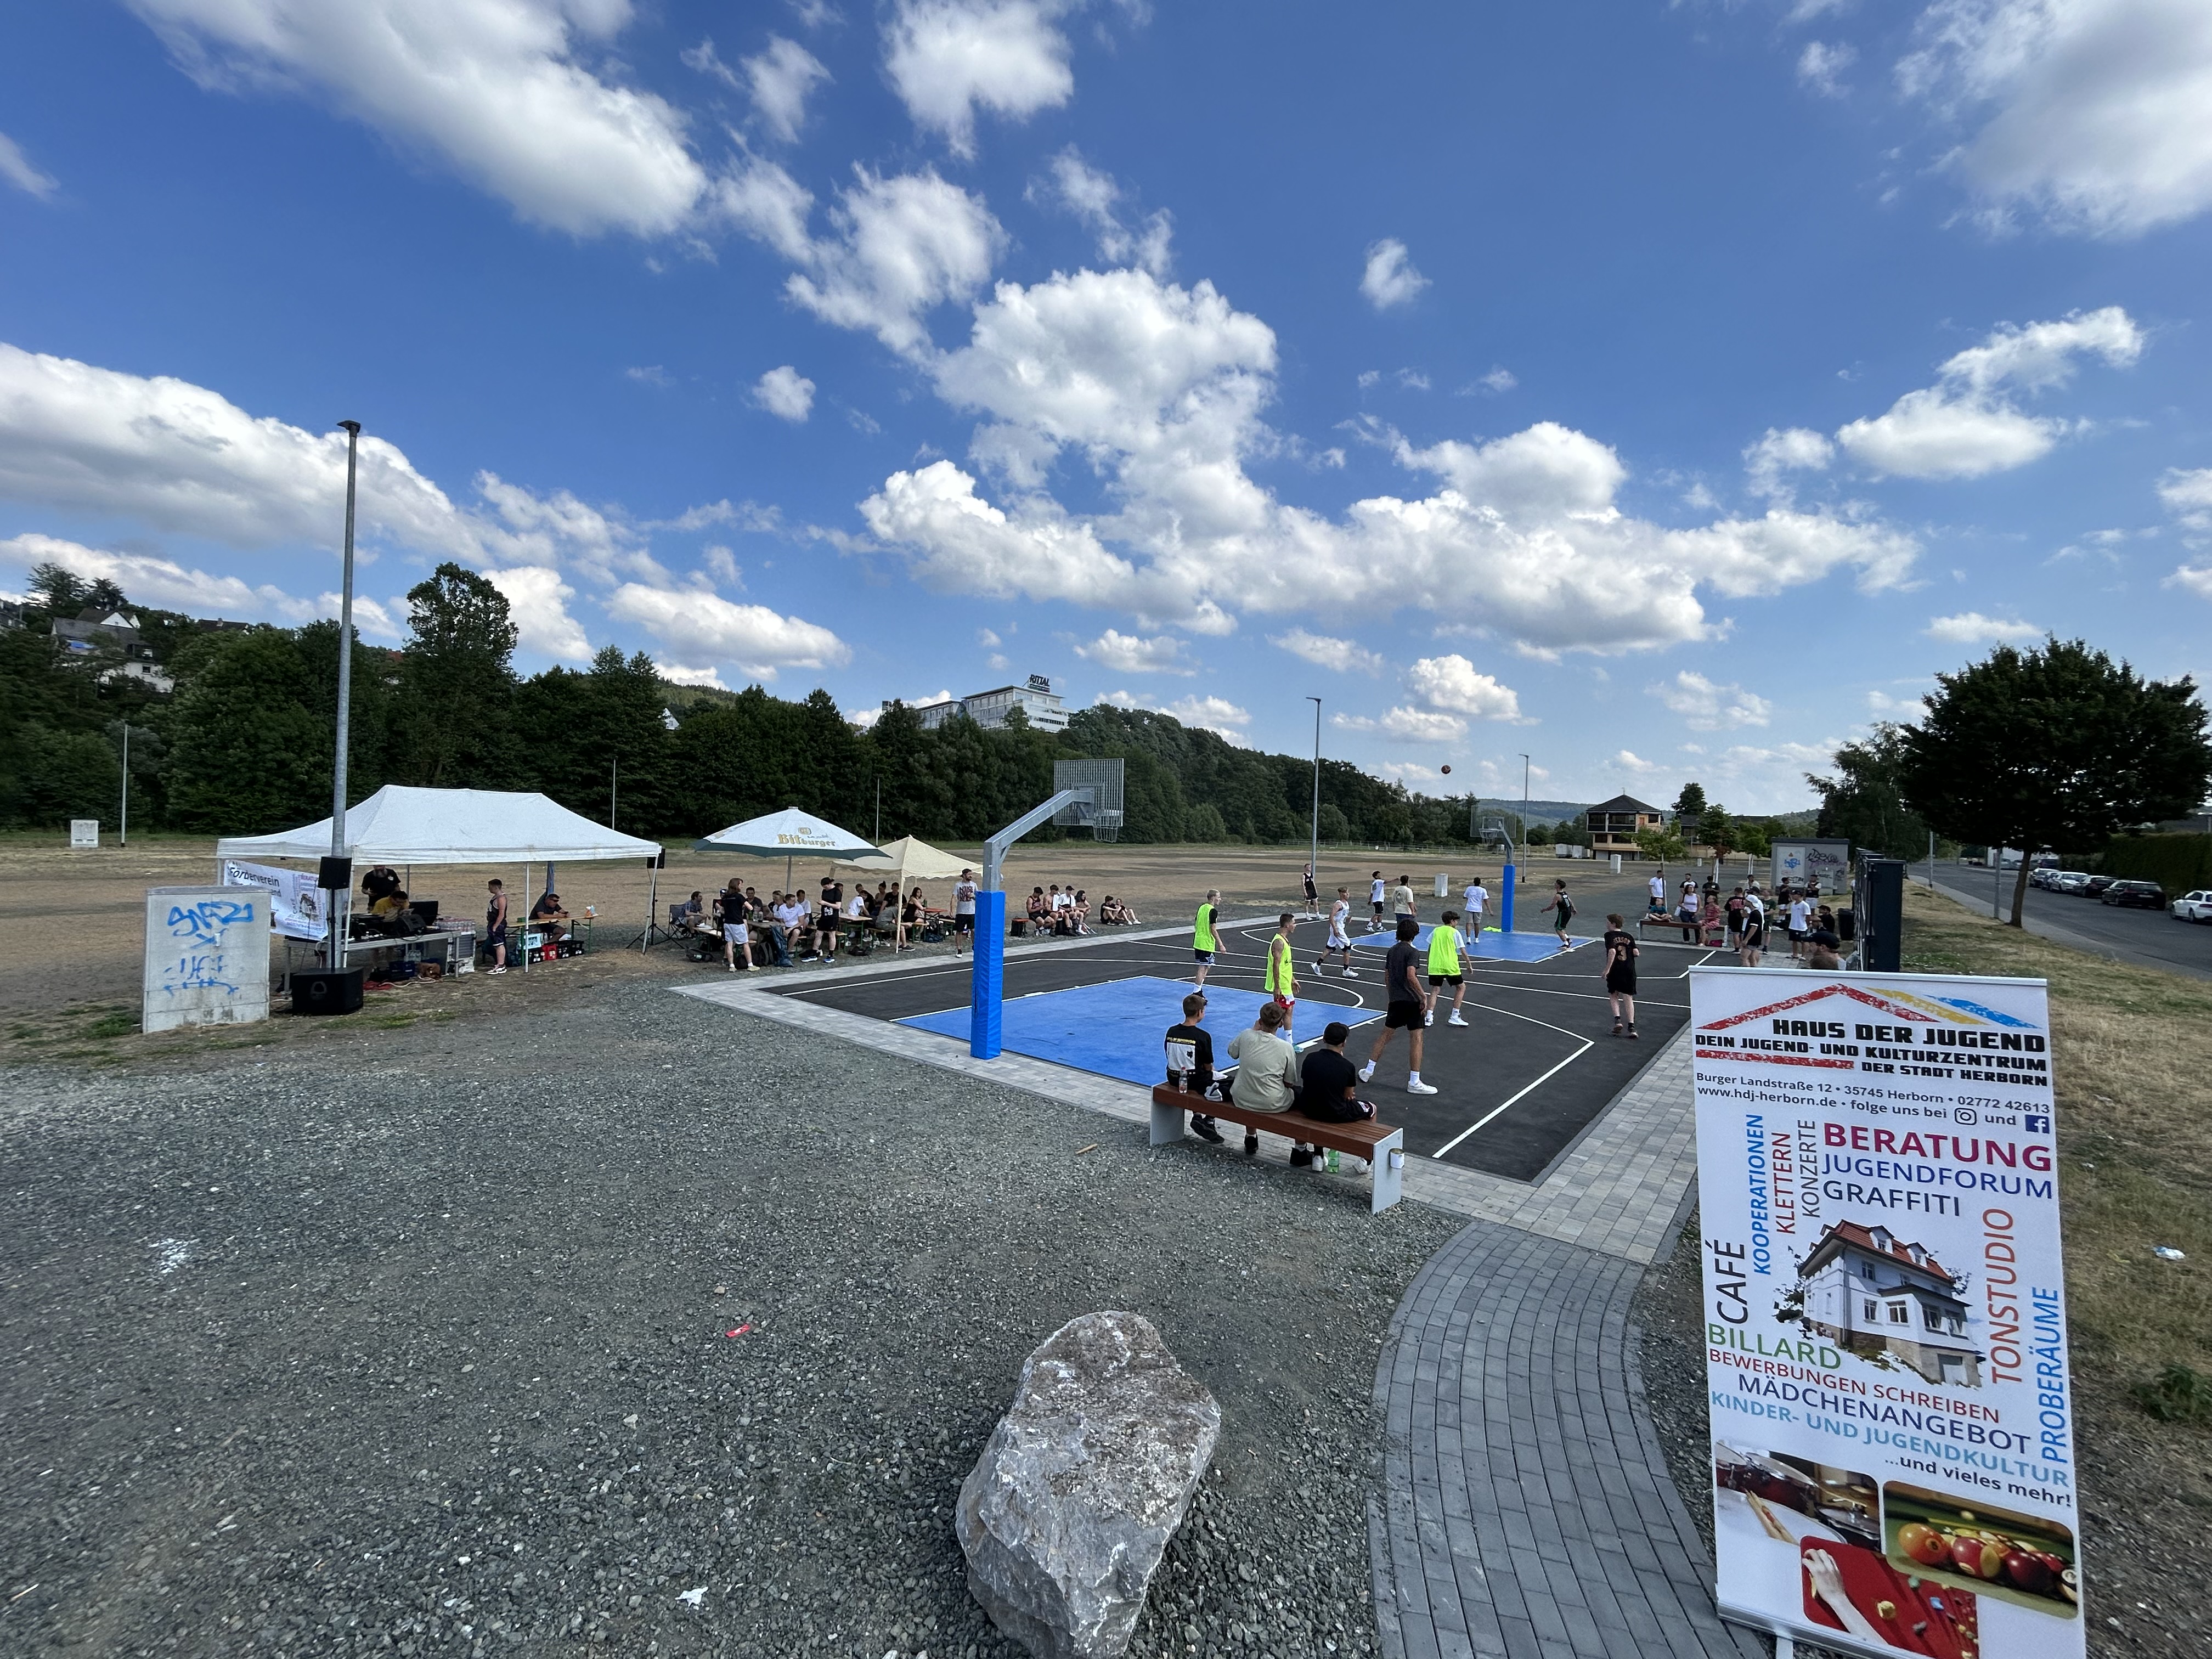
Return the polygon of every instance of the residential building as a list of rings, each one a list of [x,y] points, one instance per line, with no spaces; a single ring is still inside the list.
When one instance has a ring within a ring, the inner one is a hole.
[[[1798,1272],[1804,1326],[1851,1352],[1864,1355],[1887,1352],[1929,1382],[1978,1388],[1982,1355],[1966,1338],[1969,1309],[1962,1295],[1963,1281],[1945,1269],[1922,1245],[1900,1240],[1884,1226],[1840,1221],[1827,1227]]]
[[[1031,674],[1024,685],[1010,685],[917,707],[915,711],[924,729],[933,729],[956,717],[964,715],[987,729],[1006,726],[1009,710],[1021,706],[1031,727],[1054,733],[1066,729],[1069,720],[1061,697],[1053,692],[1048,677]]]
[[[1623,794],[1590,808],[1584,817],[1593,853],[1601,857],[1613,853],[1634,854],[1637,850],[1636,836],[1639,830],[1661,829],[1666,817],[1660,809]]]
[[[95,607],[88,607],[73,618],[53,617],[51,626],[53,637],[59,641],[77,642],[88,647],[112,646],[127,649],[139,645],[140,625],[137,618],[120,610],[103,613]]]

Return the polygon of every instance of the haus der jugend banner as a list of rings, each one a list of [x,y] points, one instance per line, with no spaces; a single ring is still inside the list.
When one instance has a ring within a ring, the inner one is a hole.
[[[2050,1026],[2044,981],[1701,967],[1690,974],[1718,1601],[1728,1617],[1845,1651],[1950,1659],[2069,1659],[2084,1652],[2081,1555],[2057,1181]]]

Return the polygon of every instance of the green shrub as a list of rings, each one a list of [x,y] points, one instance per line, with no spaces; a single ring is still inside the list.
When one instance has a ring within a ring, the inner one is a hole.
[[[2171,896],[2212,885],[2212,835],[2158,834],[2114,838],[2107,846],[2100,861],[2102,872],[2119,878],[2157,882]]]
[[[2164,1421],[2212,1425],[2212,1379],[2182,1363],[2170,1364],[2154,1378],[2136,1384],[2131,1391],[2137,1405],[2152,1416]]]

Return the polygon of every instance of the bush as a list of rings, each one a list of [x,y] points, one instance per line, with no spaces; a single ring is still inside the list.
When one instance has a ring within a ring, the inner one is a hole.
[[[2212,1425],[2212,1379],[2180,1363],[2170,1364],[2153,1379],[2136,1384],[2132,1391],[2136,1404],[2152,1416],[2162,1421]]]
[[[2102,872],[2124,878],[2154,881],[2172,895],[2212,885],[2212,835],[2160,834],[2119,837],[2108,843],[2100,862]]]
[[[1211,803],[1202,803],[1188,813],[1186,823],[1186,838],[1192,842],[1220,844],[1229,840],[1228,828],[1220,810]]]

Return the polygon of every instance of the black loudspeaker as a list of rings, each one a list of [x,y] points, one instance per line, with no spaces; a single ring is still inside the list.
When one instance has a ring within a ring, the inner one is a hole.
[[[1837,912],[1838,938],[1844,942],[1852,941],[1856,936],[1856,911],[1847,906]]]
[[[362,1007],[364,969],[356,967],[337,970],[324,969],[294,972],[290,976],[293,1011],[296,1013],[318,1014],[344,1014],[357,1012]]]
[[[344,892],[351,887],[351,861],[349,858],[323,857],[319,861],[318,885],[324,891]]]
[[[666,868],[666,854],[665,849],[655,856],[645,860],[645,866],[649,871]]]

